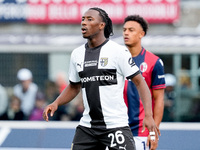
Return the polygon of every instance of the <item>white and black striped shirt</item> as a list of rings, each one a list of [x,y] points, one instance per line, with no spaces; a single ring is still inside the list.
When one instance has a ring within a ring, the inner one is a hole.
[[[87,127],[98,128],[113,128],[125,126],[128,126],[127,108],[124,102],[123,95],[124,84],[125,78],[131,78],[140,72],[138,68],[133,61],[130,53],[125,47],[118,44],[110,40],[106,40],[104,43],[97,47],[93,48],[89,48],[86,44],[79,47],[72,52],[70,64],[69,75],[69,80],[74,83],[81,82],[82,84],[82,91],[83,101],[85,109],[82,117],[80,121],[80,125]]]

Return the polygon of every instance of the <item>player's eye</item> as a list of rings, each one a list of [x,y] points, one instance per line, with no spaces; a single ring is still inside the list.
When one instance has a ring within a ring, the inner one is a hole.
[[[136,30],[133,28],[128,29],[131,31],[129,32],[134,32]]]

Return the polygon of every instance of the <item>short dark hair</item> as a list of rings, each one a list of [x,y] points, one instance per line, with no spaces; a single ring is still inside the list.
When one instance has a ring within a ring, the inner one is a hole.
[[[100,16],[102,17],[103,22],[105,22],[106,26],[105,24],[104,33],[105,37],[108,38],[114,34],[113,31],[113,30],[112,22],[108,15],[103,9],[97,7],[94,7],[90,8],[90,9],[98,11]]]
[[[128,21],[135,21],[139,23],[143,29],[144,33],[145,31],[145,36],[147,32],[149,27],[148,22],[142,17],[138,15],[130,15],[128,16],[124,19],[124,24]]]

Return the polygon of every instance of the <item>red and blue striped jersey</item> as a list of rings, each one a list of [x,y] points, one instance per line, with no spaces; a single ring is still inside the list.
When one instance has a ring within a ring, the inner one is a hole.
[[[142,48],[142,50],[138,56],[132,58],[140,69],[140,71],[148,86],[150,90],[150,91],[152,95],[152,90],[165,88],[164,68],[162,60],[157,56],[150,52]],[[132,81],[128,80],[125,81],[124,96],[125,102],[128,108],[129,122],[132,132],[134,136],[148,136],[148,131],[146,128],[144,133],[140,132],[142,131],[143,119],[145,114],[142,102],[140,98],[136,87]],[[154,100],[152,96],[152,108],[154,105]]]

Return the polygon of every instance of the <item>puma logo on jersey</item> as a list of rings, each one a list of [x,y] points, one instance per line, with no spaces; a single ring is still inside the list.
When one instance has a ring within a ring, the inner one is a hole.
[[[79,64],[78,62],[77,65],[78,66],[81,68],[82,68],[82,63]]]

